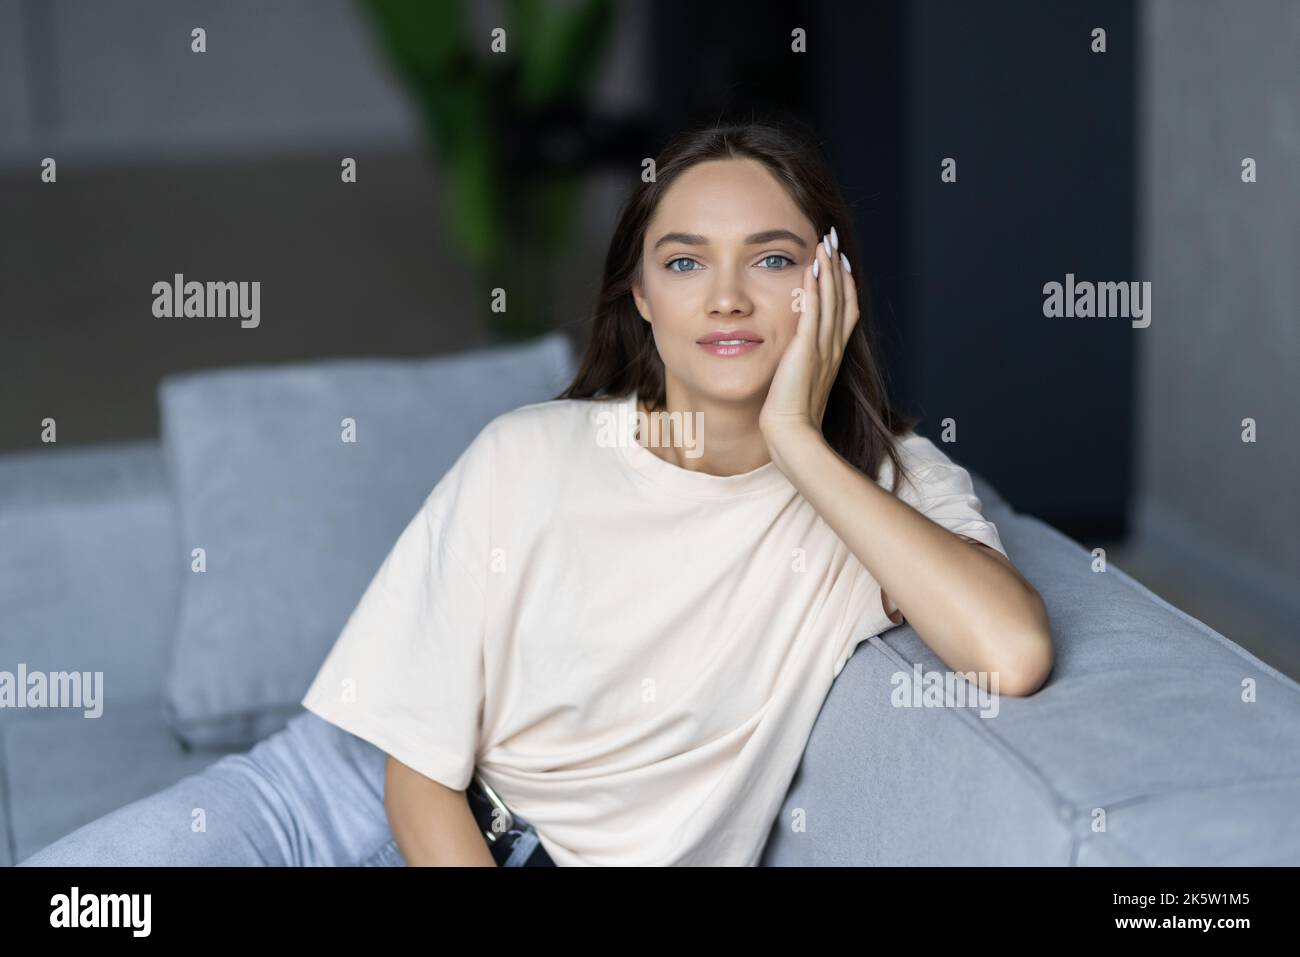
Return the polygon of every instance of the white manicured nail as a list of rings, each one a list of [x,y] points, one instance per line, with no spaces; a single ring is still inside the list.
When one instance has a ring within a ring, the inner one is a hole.
[[[840,256],[843,265],[846,271],[851,272],[851,268],[845,254],[841,251]]]
[[[833,225],[830,232],[831,243],[835,250],[839,250],[838,238],[837,233]]]
[[[819,259],[814,259],[812,271],[814,278],[819,278]]]

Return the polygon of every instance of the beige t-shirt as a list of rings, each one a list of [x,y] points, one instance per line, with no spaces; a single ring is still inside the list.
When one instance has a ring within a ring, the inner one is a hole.
[[[465,789],[475,766],[511,809],[536,826],[543,846],[557,865],[756,865],[831,684],[858,643],[891,627],[878,584],[772,462],[745,474],[717,477],[672,465],[635,441],[635,396],[620,399],[552,400],[521,407],[490,421],[431,492],[378,570],[302,701],[303,706],[452,789]],[[914,431],[903,438],[901,453],[923,495],[904,483],[902,498],[950,530],[1004,551],[995,526],[983,518],[968,473]],[[887,459],[876,481],[887,489],[893,466]]]

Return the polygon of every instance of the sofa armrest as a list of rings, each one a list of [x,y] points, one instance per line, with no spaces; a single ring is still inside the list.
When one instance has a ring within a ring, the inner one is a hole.
[[[1300,799],[1300,685],[1209,627],[1178,610],[1114,566],[1098,571],[1090,552],[1040,520],[1004,509],[991,510],[1012,559],[1045,598],[1057,651],[1054,671],[1038,693],[1025,697],[971,696],[972,686],[949,671],[909,624],[863,641],[844,667],[822,708],[761,860],[767,865],[1294,866],[1300,863],[1300,831],[1294,824],[1294,807]]]

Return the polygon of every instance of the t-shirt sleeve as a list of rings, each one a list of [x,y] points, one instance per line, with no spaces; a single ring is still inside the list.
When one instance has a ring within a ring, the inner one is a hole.
[[[985,544],[1006,556],[1006,552],[995,524],[983,515],[983,504],[975,493],[972,478],[967,470],[954,462],[930,440],[914,432],[908,432],[898,443],[899,454],[908,473],[899,483],[898,497],[927,517],[963,538]],[[868,592],[867,613],[836,659],[834,672],[837,676],[858,642],[903,624],[901,612],[875,579],[863,570]],[[886,459],[877,482],[888,490],[893,474],[893,463]]]
[[[491,479],[489,424],[435,486],[402,531],[355,607],[301,702],[316,715],[373,744],[417,772],[457,791],[468,787],[476,763],[484,698],[485,579]]]
[[[954,462],[928,438],[909,432],[902,444],[906,463],[910,462],[915,482],[901,484],[899,497],[934,521],[960,536],[983,543],[1003,554],[1007,554],[995,525],[983,513],[983,504],[975,493],[971,476],[967,470]]]

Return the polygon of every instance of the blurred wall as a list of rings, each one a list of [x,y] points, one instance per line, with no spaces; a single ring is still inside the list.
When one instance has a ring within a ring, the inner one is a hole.
[[[29,163],[33,149],[56,147],[75,159],[68,171],[106,164],[250,158],[314,147],[413,147],[420,134],[397,85],[376,55],[355,4],[349,0],[280,0],[270,3],[253,0],[119,0],[103,3],[74,0],[7,0],[0,4],[0,160],[6,170]],[[207,31],[207,53],[190,52],[190,31],[197,26]]]
[[[1075,274],[1080,280],[1122,282],[1137,280],[1133,237],[1135,190],[1134,114],[1136,41],[1132,0],[1050,3],[1033,0],[928,0],[904,4],[903,152],[904,159],[903,394],[923,418],[918,430],[939,442],[943,419],[955,420],[958,439],[944,449],[989,480],[1014,505],[1083,542],[1127,531],[1131,503],[1135,350],[1141,332],[1124,319],[1046,318],[1043,285]],[[942,158],[957,162],[956,182],[940,180]],[[1092,30],[1106,30],[1106,51],[1093,53]]]
[[[0,451],[41,447],[40,422],[55,417],[60,443],[71,445],[157,436],[157,379],[167,371],[345,355],[429,355],[487,344],[487,303],[445,233],[437,160],[427,152],[413,105],[391,71],[360,5],[352,0],[121,0],[105,4],[72,0],[0,0]],[[616,171],[592,176],[585,187],[577,239],[557,262],[556,324],[577,336],[598,282],[609,230],[626,178]],[[151,285],[178,272],[188,279],[261,281],[261,325],[242,330],[237,321],[153,318]],[[610,108],[632,108],[647,98],[644,5],[625,4],[603,67],[595,102]],[[472,26],[486,39],[500,4],[471,3]],[[346,155],[358,160],[357,184],[341,185],[339,161]],[[190,53],[190,30],[205,27],[208,53]],[[42,158],[58,161],[58,183],[40,182]]]
[[[1239,6],[1204,0],[1148,0],[1142,16],[1139,253],[1141,275],[1153,282],[1153,324],[1140,332],[1137,542],[1181,565],[1183,573],[1261,613],[1291,641],[1300,606],[1300,454],[1296,423],[1300,405],[1300,198],[1296,179],[1300,166],[1300,5],[1290,0],[1260,0]],[[1241,420],[1248,417],[1257,421],[1257,442],[1241,442]],[[1258,161],[1257,183],[1241,182],[1242,158]]]

